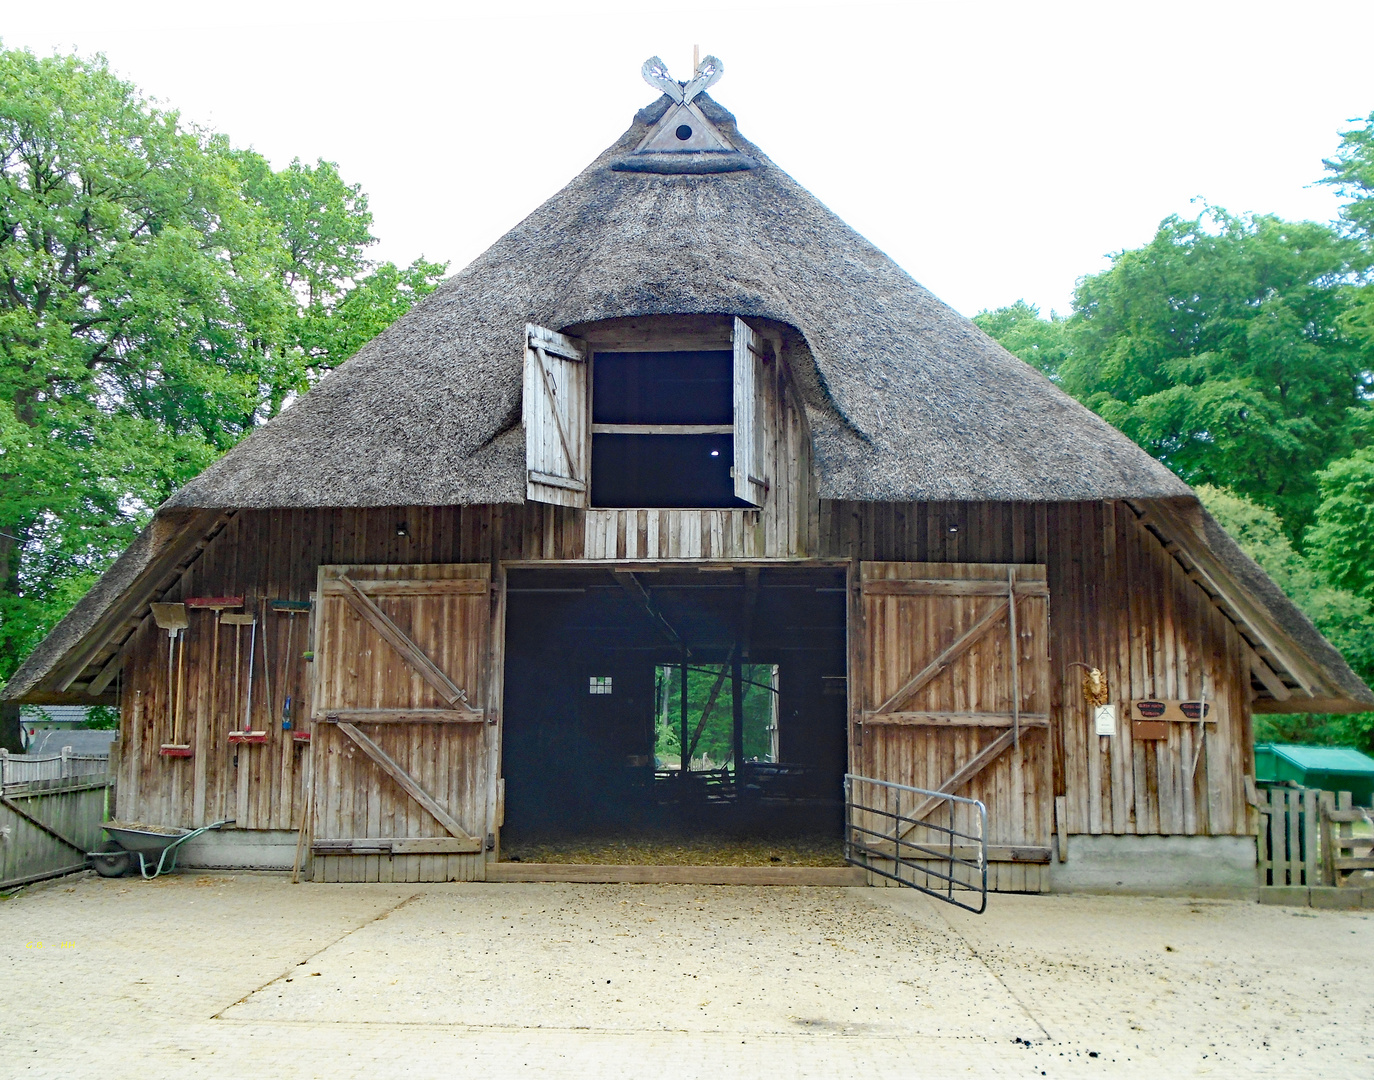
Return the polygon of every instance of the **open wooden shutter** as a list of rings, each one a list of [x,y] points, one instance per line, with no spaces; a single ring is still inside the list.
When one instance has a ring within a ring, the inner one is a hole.
[[[318,585],[312,751],[313,759],[314,852],[317,857],[469,857],[475,864],[438,862],[406,869],[411,881],[479,877],[485,837],[491,827],[487,820],[488,733],[485,713],[491,615],[490,567],[485,564],[321,566]],[[338,880],[379,880],[368,873]]]
[[[534,501],[579,507],[588,506],[590,446],[588,368],[584,344],[546,328],[527,324],[523,392],[523,416],[527,453],[527,498]]]
[[[765,365],[766,355],[764,339],[736,316],[733,331],[733,476],[735,497],[758,507],[764,503],[768,488],[764,439],[768,430],[766,402],[767,376]]]
[[[1052,820],[1048,599],[1045,566],[1029,565],[864,562],[860,567],[858,644],[851,705],[855,727],[854,772],[868,777],[984,801],[988,809],[989,861],[1048,863]],[[934,808],[933,801],[912,796],[901,812],[917,820]]]

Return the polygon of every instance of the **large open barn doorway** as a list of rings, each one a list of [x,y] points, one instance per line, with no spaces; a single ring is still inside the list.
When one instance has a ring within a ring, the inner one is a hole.
[[[539,862],[647,862],[833,865],[842,864],[843,776],[846,770],[845,573],[833,568],[666,568],[514,569],[509,570],[503,747],[504,807],[502,858]]]

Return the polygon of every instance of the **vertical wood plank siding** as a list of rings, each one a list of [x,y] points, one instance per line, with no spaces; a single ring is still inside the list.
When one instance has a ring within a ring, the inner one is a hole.
[[[817,558],[851,560],[1045,564],[1050,592],[1051,753],[1054,794],[1065,796],[1069,833],[1242,834],[1249,832],[1243,792],[1249,757],[1250,691],[1238,634],[1124,504],[860,503],[816,499],[803,421],[784,406],[770,497],[760,511],[636,510],[600,512],[537,504],[427,508],[248,510],[238,512],[164,599],[241,594],[260,616],[262,598],[308,599],[320,564],[487,563],[497,572],[500,561],[599,558]],[[307,717],[310,665],[302,661],[304,620],[298,621],[291,657],[286,654],[286,617],[269,615],[267,654],[277,716],[269,717],[261,679],[261,643],[256,662],[253,725],[273,732],[267,745],[229,745],[222,733],[240,726],[229,714],[234,631],[222,629],[219,679],[210,678],[211,613],[196,611],[186,637],[187,731],[202,720],[213,735],[193,759],[159,757],[159,744],[171,741],[166,686],[167,636],[146,620],[131,644],[122,682],[123,742],[118,815],[162,825],[192,825],[231,816],[248,829],[295,829],[300,823],[305,748],[282,737],[279,708],[286,685],[302,693],[292,713]],[[1075,661],[1103,668],[1118,703],[1133,696],[1208,697],[1218,722],[1207,726],[1198,755],[1196,726],[1173,724],[1167,741],[1135,741],[1124,716],[1112,738],[1094,736]],[[203,813],[194,820],[194,778],[198,764],[207,779]]]

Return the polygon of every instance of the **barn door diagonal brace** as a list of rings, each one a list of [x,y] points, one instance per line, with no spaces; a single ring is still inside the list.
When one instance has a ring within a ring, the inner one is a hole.
[[[428,655],[407,636],[395,624],[355,582],[344,573],[336,579],[343,587],[343,597],[356,613],[371,625],[434,690],[450,705],[458,705],[475,715],[482,716],[482,710],[476,708],[469,702],[466,690],[457,686],[434,662]]]
[[[1013,729],[1002,733],[935,789],[938,795],[952,794],[991,764],[1016,741]],[[933,795],[917,805],[908,817],[917,821],[942,801]],[[911,823],[901,834],[899,839],[905,838],[917,825]]]
[[[417,803],[445,828],[450,835],[460,839],[477,843],[477,839],[465,831],[459,823],[392,758],[383,749],[351,723],[339,722],[336,727],[361,749]]]
[[[902,711],[903,705],[969,649],[1008,614],[1011,607],[1011,602],[1004,604],[1000,603],[981,617],[967,630],[872,712],[882,714]],[[1012,597],[1014,601],[1019,603],[1021,597]]]
[[[714,708],[725,680],[728,676],[738,645],[733,645],[715,679],[699,721],[692,736],[686,758],[690,761],[701,738],[710,715]]]
[[[537,344],[533,346],[537,357],[537,363],[550,404],[550,408],[568,467],[570,479],[578,480],[576,464],[560,411],[557,391],[547,369],[548,358],[544,349]]]

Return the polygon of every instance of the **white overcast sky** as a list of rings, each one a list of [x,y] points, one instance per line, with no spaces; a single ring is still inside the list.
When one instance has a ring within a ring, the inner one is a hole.
[[[372,255],[404,263],[419,255],[461,267],[563,185],[627,127],[635,110],[656,97],[637,74],[643,59],[658,53],[678,78],[689,78],[693,44],[721,58],[727,74],[711,93],[737,116],[743,134],[923,283],[966,315],[1025,298],[1045,309],[1068,310],[1075,278],[1102,268],[1109,253],[1146,242],[1166,214],[1196,214],[1198,197],[1229,209],[1329,221],[1338,206],[1328,189],[1312,186],[1350,119],[1374,112],[1374,4],[1317,2],[941,3],[594,2],[404,3],[66,1],[0,9],[0,38],[6,47],[105,53],[116,70],[162,102],[285,165],[294,157],[331,159],[369,194],[379,243]]]

